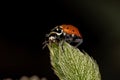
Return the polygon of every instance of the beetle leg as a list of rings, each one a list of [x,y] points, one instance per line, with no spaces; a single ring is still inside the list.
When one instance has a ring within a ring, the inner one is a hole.
[[[83,39],[78,39],[74,41],[79,43],[78,44],[74,46],[77,47],[83,42]]]

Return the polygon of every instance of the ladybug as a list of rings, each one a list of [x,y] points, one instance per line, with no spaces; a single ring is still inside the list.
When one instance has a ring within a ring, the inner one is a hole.
[[[78,29],[78,28],[75,27],[75,26],[68,24],[63,24],[58,26],[57,26],[51,30],[49,34],[46,34],[46,41],[44,42],[45,44],[51,42],[49,43],[55,42],[60,43],[58,42],[63,40],[76,47],[78,47],[83,41],[82,35],[81,34]]]

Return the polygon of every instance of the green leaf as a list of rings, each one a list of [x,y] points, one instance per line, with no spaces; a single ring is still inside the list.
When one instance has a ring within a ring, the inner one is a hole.
[[[58,44],[54,43],[50,44],[48,44],[48,47],[50,51],[50,53],[51,65],[54,67],[52,67],[55,73],[59,78],[61,80],[101,80],[101,76],[99,70],[99,68],[95,60],[91,57],[85,52],[84,53],[79,50],[79,49],[74,47],[70,45],[66,42],[61,42]]]

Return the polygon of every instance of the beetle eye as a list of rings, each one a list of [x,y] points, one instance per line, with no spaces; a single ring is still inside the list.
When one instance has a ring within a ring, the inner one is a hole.
[[[61,29],[57,29],[57,32],[60,33],[61,33]]]
[[[61,29],[57,28],[51,31],[55,32],[60,33],[63,31]]]

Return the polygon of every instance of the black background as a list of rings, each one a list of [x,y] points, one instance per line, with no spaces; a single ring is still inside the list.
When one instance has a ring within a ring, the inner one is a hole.
[[[43,1],[25,1],[1,2],[1,15],[0,48],[0,78],[4,78],[8,77],[15,78],[19,78],[24,75],[30,76],[34,75],[38,75],[40,77],[46,77],[50,80],[58,80],[57,76],[55,76],[55,75],[51,69],[49,55],[49,51],[46,47],[43,51],[42,48],[42,43],[44,40],[45,34],[49,32],[49,30],[58,25],[66,23],[64,24],[71,24],[79,28],[79,29],[82,34],[84,39],[84,43],[81,45],[84,50],[96,60],[100,68],[101,76],[102,76],[102,80],[119,80],[120,62],[120,21],[120,10],[119,1],[112,0],[110,1],[93,1],[85,0],[85,1],[76,0],[70,1],[72,0],[45,0]]]

